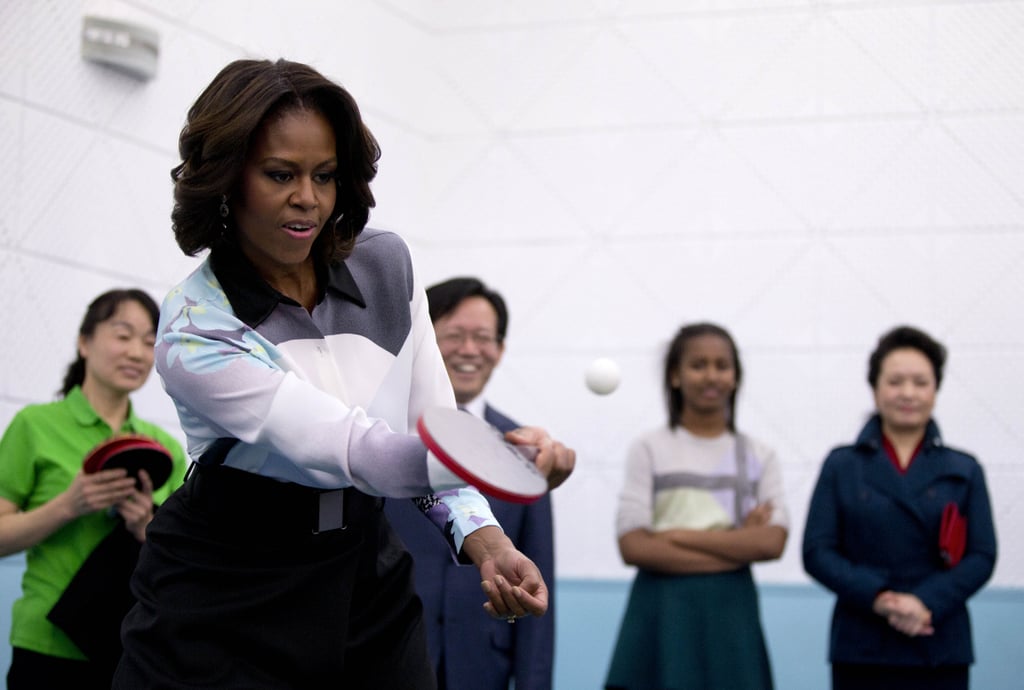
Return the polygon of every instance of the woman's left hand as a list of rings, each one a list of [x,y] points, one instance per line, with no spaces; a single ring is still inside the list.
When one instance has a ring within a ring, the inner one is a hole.
[[[887,591],[878,595],[873,606],[876,613],[885,617],[890,626],[902,633],[909,636],[928,636],[934,633],[930,611],[916,595],[905,593]]]
[[[125,528],[140,542],[145,542],[145,530],[153,516],[153,501],[152,497],[153,485],[148,473],[144,470],[140,470],[138,476],[141,489],[137,488],[125,499],[115,505],[116,509],[125,522]]]
[[[548,590],[539,569],[526,555],[511,547],[481,565],[482,588],[489,600],[483,605],[487,613],[496,618],[503,618],[513,623],[515,619],[529,615],[540,616],[546,612],[548,603]]]
[[[528,615],[541,616],[547,611],[549,594],[541,572],[534,562],[514,547],[511,541],[497,526],[481,527],[467,536],[462,551],[478,566],[481,577],[481,587],[488,600],[483,607],[492,617],[505,619],[512,622],[517,618]]]

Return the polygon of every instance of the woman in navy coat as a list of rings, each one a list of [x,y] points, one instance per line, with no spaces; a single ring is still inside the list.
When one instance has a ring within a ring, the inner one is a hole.
[[[996,542],[989,500],[982,468],[970,454],[944,446],[932,413],[946,355],[945,348],[922,331],[904,326],[883,335],[869,361],[868,381],[873,389],[877,413],[870,419],[853,445],[836,448],[826,458],[811,501],[803,542],[803,559],[806,572],[836,594],[829,654],[834,689],[860,688],[939,689],[968,687],[968,667],[974,659],[966,601],[991,577],[996,557]],[[940,546],[940,530],[959,520],[948,517],[955,509],[966,525],[965,547],[960,555],[954,546],[945,552]]]

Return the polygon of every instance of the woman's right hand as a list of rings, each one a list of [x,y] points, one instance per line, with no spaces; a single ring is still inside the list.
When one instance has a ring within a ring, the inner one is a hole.
[[[122,467],[87,474],[81,470],[77,473],[64,495],[73,518],[110,508],[132,495],[136,485],[136,480],[128,475]]]
[[[879,615],[885,618],[891,627],[908,636],[928,636],[934,633],[931,618],[931,612],[918,597],[912,594],[888,591],[884,591],[877,596],[873,605],[873,610]]]

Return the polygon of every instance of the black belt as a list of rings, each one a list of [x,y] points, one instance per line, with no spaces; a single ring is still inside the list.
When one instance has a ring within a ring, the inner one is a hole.
[[[332,490],[324,490],[281,481],[221,465],[198,465],[193,468],[188,484],[191,497],[199,503],[207,513],[215,515],[223,522],[234,523],[241,529],[270,529],[276,532],[286,531],[316,534],[369,523],[378,519],[383,503],[383,499],[365,494],[352,487]]]

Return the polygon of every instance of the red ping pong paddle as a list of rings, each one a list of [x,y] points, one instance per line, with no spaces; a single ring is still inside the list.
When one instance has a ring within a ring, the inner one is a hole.
[[[486,494],[502,500],[523,504],[535,502],[548,491],[547,480],[533,462],[533,457],[527,457],[528,451],[505,441],[502,434],[486,422],[465,411],[450,408],[434,407],[424,411],[417,423],[417,430],[424,444],[452,473]]]
[[[86,473],[93,473],[104,469],[125,468],[129,475],[137,478],[139,469],[145,469],[152,482],[154,491],[159,488],[169,479],[173,464],[169,451],[151,438],[140,435],[130,434],[113,437],[95,446],[86,456],[83,462],[83,468]]]

